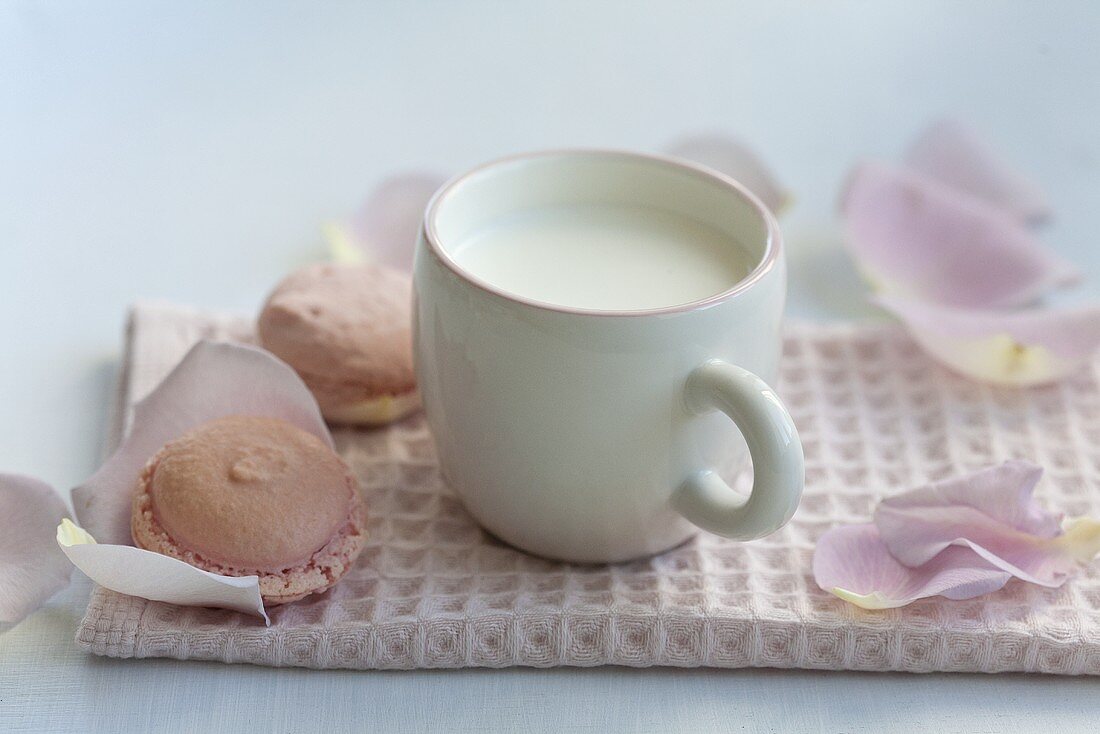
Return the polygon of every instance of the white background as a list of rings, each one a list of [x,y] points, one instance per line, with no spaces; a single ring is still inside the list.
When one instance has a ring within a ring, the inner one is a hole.
[[[1059,212],[1044,238],[1082,266],[1091,282],[1068,299],[1100,294],[1100,5],[1062,2],[694,3],[685,2],[125,3],[0,2],[0,470],[34,474],[65,490],[91,473],[97,462],[126,304],[152,298],[252,312],[282,273],[321,254],[320,224],[349,213],[386,174],[413,169],[453,173],[489,158],[524,149],[577,145],[657,149],[682,132],[726,130],[752,143],[797,196],[784,222],[792,268],[790,314],[801,318],[840,319],[867,316],[859,283],[837,246],[835,198],[846,171],[861,157],[897,157],[922,125],[945,113],[969,120],[1048,190]],[[589,670],[336,673],[158,661],[108,661],[79,653],[71,639],[88,591],[81,582],[0,639],[0,730],[401,730],[648,731],[905,731],[1094,730],[1100,714],[1100,680],[1026,676],[917,676],[767,671]]]

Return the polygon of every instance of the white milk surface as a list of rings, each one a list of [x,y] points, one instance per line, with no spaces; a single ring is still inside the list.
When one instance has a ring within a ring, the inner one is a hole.
[[[685,304],[724,292],[744,278],[750,270],[747,254],[729,235],[686,216],[641,207],[595,204],[540,208],[522,212],[478,230],[449,249],[454,260],[465,270],[505,291],[541,302],[584,309],[641,310]]]

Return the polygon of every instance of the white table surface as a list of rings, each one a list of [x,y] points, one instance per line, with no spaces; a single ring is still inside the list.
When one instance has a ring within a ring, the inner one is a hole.
[[[282,273],[321,254],[320,222],[346,214],[387,173],[418,167],[452,172],[510,151],[568,145],[656,148],[679,133],[702,129],[729,130],[754,143],[798,197],[784,223],[792,266],[791,315],[836,320],[866,315],[859,284],[837,247],[834,201],[845,170],[861,156],[896,156],[924,122],[947,112],[969,119],[1048,189],[1059,211],[1046,236],[1052,247],[1081,263],[1092,283],[1068,299],[1100,294],[1100,50],[1100,6],[1083,3],[806,3],[466,2],[294,5],[236,2],[97,4],[0,0],[0,406],[0,469],[37,475],[66,490],[96,468],[126,304],[141,297],[252,311]],[[71,640],[89,588],[83,579],[0,639],[0,731],[481,731],[918,731],[1095,730],[1100,708],[1100,680],[1032,676],[888,675],[788,671],[577,669],[379,673],[317,672],[167,661],[116,661],[85,655]]]

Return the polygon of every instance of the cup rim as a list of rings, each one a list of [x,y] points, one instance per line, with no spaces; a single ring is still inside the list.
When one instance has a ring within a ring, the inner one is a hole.
[[[540,310],[580,316],[615,317],[629,317],[677,314],[705,309],[725,302],[746,291],[762,279],[775,267],[783,248],[782,238],[775,215],[745,186],[731,177],[704,165],[672,156],[610,148],[560,148],[518,153],[490,160],[450,179],[438,189],[429,201],[424,213],[421,229],[425,242],[439,261],[456,276],[481,290],[506,300]],[[592,309],[545,302],[504,290],[460,266],[442,246],[436,226],[438,209],[451,194],[470,179],[487,170],[512,163],[543,158],[580,156],[633,159],[680,169],[690,174],[723,186],[746,200],[764,221],[767,237],[763,254],[756,266],[744,277],[729,288],[716,294],[682,304],[642,309]]]

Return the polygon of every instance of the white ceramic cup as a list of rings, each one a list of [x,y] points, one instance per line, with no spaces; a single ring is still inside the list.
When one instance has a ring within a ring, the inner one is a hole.
[[[798,506],[804,479],[802,447],[789,414],[768,383],[775,380],[787,278],[780,234],[773,215],[743,186],[713,171],[672,159],[614,151],[559,151],[516,156],[484,165],[447,183],[429,204],[417,249],[414,280],[414,348],[419,385],[445,481],[461,497],[470,513],[492,534],[530,553],[575,562],[614,562],[650,555],[682,543],[700,528],[736,540],[762,538],[785,524]],[[448,251],[470,233],[526,208],[592,202],[661,208],[683,214],[721,230],[752,257],[749,275],[717,295],[684,305],[633,311],[596,311],[542,303],[503,290],[463,269]],[[726,483],[744,463],[747,448],[755,472],[750,496],[735,492]]]

